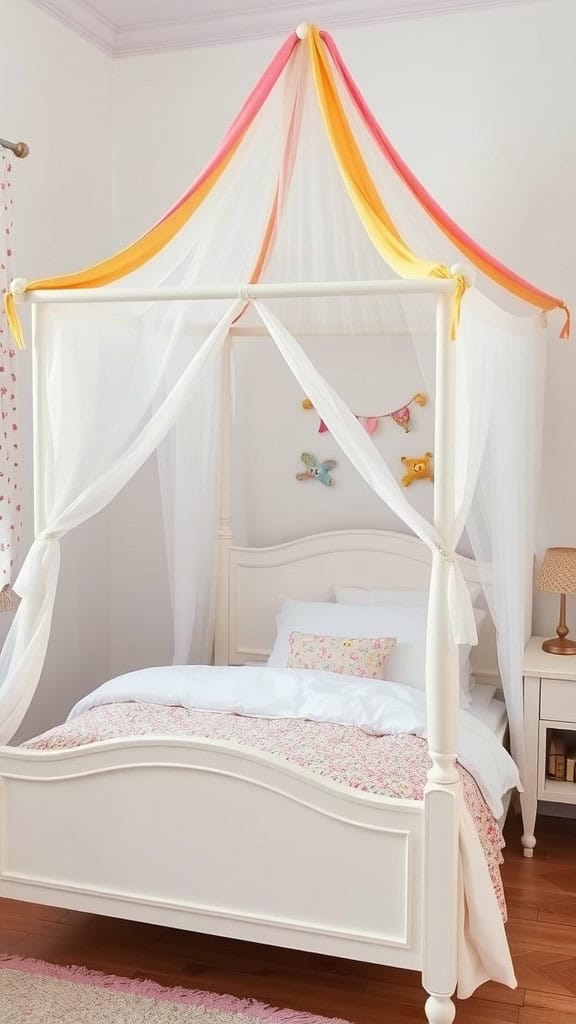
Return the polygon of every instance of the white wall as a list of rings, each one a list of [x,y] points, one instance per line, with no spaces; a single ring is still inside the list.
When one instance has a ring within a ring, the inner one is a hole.
[[[402,155],[447,210],[489,250],[544,289],[562,295],[576,310],[574,173],[576,166],[576,137],[570,129],[576,98],[576,65],[573,59],[573,0],[552,0],[511,8],[497,8],[334,32],[336,39],[365,96]],[[114,69],[117,243],[125,242],[153,220],[183,191],[211,154],[246,93],[281,40],[263,41],[117,61]],[[244,426],[248,440],[241,484],[247,496],[251,540],[269,542],[310,530],[355,524],[393,526],[394,522],[341,466],[339,490],[311,495],[292,483],[299,452],[315,439],[298,405],[299,393],[272,352],[241,368],[253,399]],[[571,387],[576,367],[576,345],[555,340],[550,344],[544,460],[538,540],[540,553],[548,544],[576,544],[576,479],[571,471],[576,419]],[[556,600],[539,594],[535,607],[535,629],[547,633],[554,625]],[[374,380],[367,372],[365,392],[360,379],[351,388],[369,407],[374,398]],[[336,378],[348,379],[352,364],[339,352],[331,365]],[[402,443],[391,427],[382,442],[383,452]],[[381,401],[393,404],[404,389],[392,384]],[[272,411],[276,415],[274,433],[269,429]],[[506,410],[502,409],[502,430],[506,429]],[[404,379],[410,391],[411,368]],[[576,600],[569,612],[576,618]]]
[[[2,26],[0,34],[0,86],[1,136],[15,140],[24,139],[31,146],[28,159],[15,162],[14,175],[16,202],[16,274],[30,278],[74,270],[108,254],[110,247],[112,165],[110,144],[111,62],[95,48],[78,37],[26,0],[2,0]],[[107,574],[98,572],[99,561],[92,553],[107,549],[107,523],[103,518],[64,542],[62,580],[58,595],[53,635],[43,679],[23,732],[30,733],[62,718],[76,693],[79,679],[87,686],[106,675],[108,668],[108,631]],[[25,462],[24,499],[26,518],[23,552],[32,536],[32,473],[30,447],[30,348],[21,357],[21,401],[23,436],[29,455]],[[7,630],[8,616],[0,618],[0,630]]]

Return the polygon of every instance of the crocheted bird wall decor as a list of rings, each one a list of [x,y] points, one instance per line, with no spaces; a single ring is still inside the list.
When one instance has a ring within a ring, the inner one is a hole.
[[[301,472],[296,475],[296,479],[300,481],[315,479],[326,486],[330,487],[334,486],[334,481],[330,475],[331,471],[336,467],[337,463],[334,459],[329,459],[319,463],[313,455],[307,452],[301,453],[301,460],[306,467],[305,471]]]

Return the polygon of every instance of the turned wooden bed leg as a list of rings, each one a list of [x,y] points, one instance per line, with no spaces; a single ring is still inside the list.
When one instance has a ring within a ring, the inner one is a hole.
[[[455,1004],[450,997],[444,996],[430,995],[425,1005],[426,1018],[429,1024],[452,1024],[455,1018],[456,1010]]]
[[[430,996],[425,1007],[429,1024],[451,1024],[456,1013],[452,998],[457,982],[457,956],[459,901],[459,857],[460,779],[452,757],[433,754],[433,766],[430,771],[424,799],[424,927],[422,984]]]

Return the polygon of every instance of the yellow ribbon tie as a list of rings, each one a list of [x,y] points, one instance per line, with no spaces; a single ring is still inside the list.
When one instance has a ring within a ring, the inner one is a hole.
[[[450,324],[450,340],[454,341],[457,337],[461,313],[461,304],[466,291],[468,287],[466,280],[463,274],[459,272],[454,272],[444,265],[440,265],[432,271],[431,276],[443,279],[450,279],[455,281],[456,287],[453,299],[452,312]]]
[[[5,292],[4,303],[5,311],[10,332],[18,348],[22,351],[25,347],[25,343],[21,323],[18,314],[14,297],[11,291]]]

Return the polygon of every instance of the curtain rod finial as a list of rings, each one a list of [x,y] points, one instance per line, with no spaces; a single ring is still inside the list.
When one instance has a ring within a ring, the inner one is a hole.
[[[296,29],[296,33],[299,39],[304,40],[308,34],[308,25],[305,23],[300,23]]]
[[[24,294],[26,292],[28,285],[27,279],[21,278],[14,278],[10,283],[10,287],[9,289],[12,296],[16,296]]]

